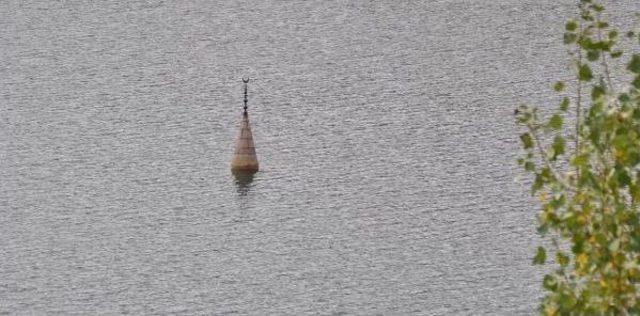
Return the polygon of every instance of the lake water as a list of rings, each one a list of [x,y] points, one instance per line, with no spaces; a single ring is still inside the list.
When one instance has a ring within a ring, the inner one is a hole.
[[[530,264],[539,239],[535,232],[535,207],[515,165],[518,131],[511,116],[519,102],[542,104],[556,100],[548,88],[554,79],[566,77],[567,64],[561,40],[564,18],[574,11],[574,1],[330,1],[131,1],[121,2],[8,0],[0,5],[0,314],[283,314],[362,315],[533,314],[540,298],[541,269]],[[262,170],[250,181],[238,182],[228,171],[242,106],[242,76],[249,76],[249,111]],[[640,9],[639,2],[618,3],[617,13]]]

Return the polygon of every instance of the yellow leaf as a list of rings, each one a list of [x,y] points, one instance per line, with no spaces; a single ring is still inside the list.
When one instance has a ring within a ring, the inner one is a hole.
[[[547,199],[547,193],[545,192],[541,192],[539,196],[539,201],[542,203],[546,201]]]
[[[614,148],[613,150],[613,154],[616,159],[619,159],[624,157],[624,152],[619,151]]]
[[[544,310],[544,314],[550,316],[557,315],[557,311],[556,307],[551,305],[552,304],[548,304],[545,308]]]
[[[577,221],[580,225],[584,225],[586,222],[586,217],[584,215],[580,215],[577,217]]]
[[[582,253],[576,257],[576,262],[577,262],[579,266],[583,267],[587,264],[588,258],[586,254]]]

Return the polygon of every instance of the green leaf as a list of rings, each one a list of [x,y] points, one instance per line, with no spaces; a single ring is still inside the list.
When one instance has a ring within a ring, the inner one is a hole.
[[[555,291],[558,287],[558,281],[555,280],[550,274],[546,274],[542,280],[542,286],[546,289],[550,291]]]
[[[553,198],[549,203],[549,205],[555,210],[557,210],[564,206],[566,202],[566,199],[564,195],[559,196],[561,197]],[[566,218],[573,216],[573,213],[567,213],[564,215],[568,216]]]
[[[571,249],[575,256],[576,255],[581,253],[584,252],[584,240],[577,238],[576,238],[572,247],[571,248]]]
[[[543,280],[543,287],[546,289],[550,291],[555,291],[557,288],[557,281],[550,275],[545,275],[545,276]]]
[[[549,127],[554,130],[558,130],[562,128],[563,121],[562,117],[558,114],[556,114],[552,116],[549,121],[548,124]]]
[[[628,150],[627,155],[627,160],[629,161],[629,165],[632,166],[634,166],[640,163],[640,152],[639,152],[636,150]]]
[[[609,39],[614,39],[618,36],[618,32],[615,30],[611,30],[608,35],[609,37]]]
[[[640,89],[640,75],[638,76],[636,76],[633,82],[632,83],[632,84],[635,88]]]
[[[583,49],[588,50],[592,50],[597,49],[597,47],[591,38],[587,37],[581,37],[579,44]]]
[[[627,69],[634,73],[639,74],[640,74],[640,55],[638,54],[634,54],[631,59],[631,60],[628,65]]]
[[[589,66],[586,64],[584,64],[580,66],[578,75],[578,79],[581,81],[589,81],[593,79],[593,75],[591,70]]]
[[[618,100],[623,103],[631,101],[630,100],[630,98],[628,94],[624,93],[622,94],[618,97]]]
[[[561,155],[565,153],[565,140],[562,136],[558,135],[554,137],[554,140],[552,146],[553,149],[555,154],[554,157],[555,159],[555,156]]]
[[[563,38],[564,44],[571,44],[577,41],[577,35],[574,33],[565,33]]]
[[[586,159],[588,158],[583,155],[574,155],[571,160],[571,164],[574,166],[578,167],[582,167],[586,166],[588,160]]]
[[[596,241],[597,242],[602,246],[606,246],[607,244],[607,239],[605,235],[601,232],[599,232],[595,234],[594,237]]]
[[[544,183],[543,177],[540,174],[536,174],[534,181],[532,184],[531,188],[531,192],[532,196],[534,194],[543,187]]]
[[[536,254],[533,259],[533,264],[537,265],[541,265],[545,263],[546,259],[546,253],[544,248],[542,247],[538,247],[536,253]]]
[[[565,86],[564,82],[560,81],[557,81],[554,85],[553,87],[556,92],[560,92],[564,90]]]
[[[638,203],[639,200],[640,202],[640,186],[635,185],[631,184],[630,187],[629,191],[634,202]],[[639,245],[640,247],[640,242]]]
[[[625,150],[629,142],[629,138],[627,134],[619,134],[618,136],[617,134],[613,140],[613,143],[614,147],[618,150]]]
[[[532,111],[528,106],[524,105],[520,105],[514,112],[515,118],[516,116],[516,121],[520,124],[527,124],[528,122],[534,118],[533,112],[534,113],[535,111],[536,110]]]
[[[574,312],[574,309],[576,304],[576,300],[573,296],[566,293],[563,293],[558,296],[558,301],[560,309],[562,315],[566,314],[568,312]]]
[[[550,169],[547,167],[541,169],[540,175],[544,181],[550,179],[552,174]]]
[[[596,61],[600,56],[600,52],[597,50],[591,50],[587,52],[587,59],[590,61]]]
[[[631,179],[628,174],[625,170],[621,170],[618,172],[617,179],[620,186],[621,187],[625,187],[631,184]]]
[[[577,22],[573,20],[570,20],[566,22],[565,27],[566,30],[571,32],[576,30],[578,25],[577,26]]]
[[[622,51],[615,51],[610,53],[610,56],[615,59],[620,57],[624,54],[623,53]]]
[[[556,254],[556,261],[560,266],[565,267],[568,265],[569,261],[569,257],[562,252],[560,251],[559,250]]]
[[[595,85],[592,89],[591,96],[592,100],[596,100],[605,94],[606,92],[604,87],[599,85]]]
[[[533,140],[530,134],[531,133],[524,133],[520,135],[520,138],[523,144],[524,149],[528,149],[533,147]]]
[[[541,235],[545,235],[548,231],[549,227],[548,224],[541,224],[541,225],[537,227],[536,231]]]
[[[524,169],[527,171],[531,171],[531,172],[535,171],[535,164],[533,162],[529,161],[528,161],[524,163]]]
[[[568,109],[570,102],[568,97],[564,97],[562,101],[561,102],[559,107],[561,111],[566,112]]]

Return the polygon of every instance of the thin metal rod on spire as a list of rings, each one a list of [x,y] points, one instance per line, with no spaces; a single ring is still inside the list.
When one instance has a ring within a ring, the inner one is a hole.
[[[242,80],[244,83],[244,115],[247,115],[247,111],[248,107],[247,104],[248,100],[247,93],[247,83],[249,82],[249,78],[245,79],[246,78],[242,78]]]

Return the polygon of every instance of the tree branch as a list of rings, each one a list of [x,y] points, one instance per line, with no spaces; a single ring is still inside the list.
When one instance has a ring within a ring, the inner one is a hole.
[[[562,177],[560,175],[552,164],[550,160],[549,160],[543,147],[540,138],[537,133],[537,129],[530,124],[526,125],[529,129],[538,150],[540,155],[542,158],[546,166],[550,171],[555,179],[566,189],[575,194],[576,188],[570,184]]]
[[[611,94],[615,96],[615,92],[613,86],[613,81],[612,81],[607,61],[605,51],[603,51],[601,55],[601,63],[603,67],[605,74],[605,78],[609,89]],[[600,13],[597,14],[596,23],[598,41],[602,42],[602,29],[597,25],[601,22],[602,22]]]

